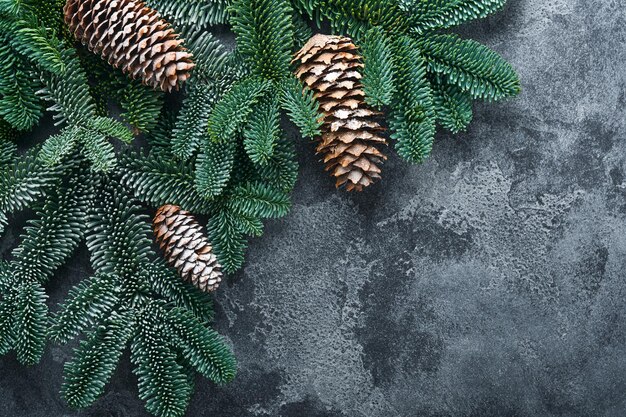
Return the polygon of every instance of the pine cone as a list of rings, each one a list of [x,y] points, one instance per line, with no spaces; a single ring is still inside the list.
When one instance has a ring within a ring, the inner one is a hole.
[[[102,56],[110,65],[121,69],[135,79],[141,79],[143,83],[154,88],[169,92],[190,77],[190,71],[194,66],[191,53],[182,46],[183,42],[170,26],[159,15],[156,11],[146,6],[141,1],[125,0],[67,0],[64,7],[65,21],[73,35],[91,51]]]
[[[336,187],[345,186],[348,191],[361,191],[379,178],[381,171],[379,167],[386,158],[377,148],[378,144],[388,144],[382,134],[385,130],[376,120],[380,113],[371,109],[364,101],[364,94],[360,81],[362,77],[359,71],[364,65],[355,45],[346,37],[317,34],[311,38],[296,55],[294,61],[301,62],[295,75],[313,90],[323,112],[324,118],[321,137],[317,147],[317,153],[322,154],[327,171],[337,178]]]
[[[216,290],[222,279],[221,267],[212,251],[212,247],[202,232],[201,227],[189,213],[174,205],[164,205],[158,209],[153,220],[153,227],[157,242],[165,253],[166,258],[170,264],[176,268],[184,280],[190,282],[201,290],[207,292]]]

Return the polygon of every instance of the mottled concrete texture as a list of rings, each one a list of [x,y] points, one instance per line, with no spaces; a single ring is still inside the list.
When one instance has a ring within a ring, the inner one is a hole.
[[[524,89],[520,97],[505,103],[475,105],[476,120],[469,131],[456,137],[439,134],[431,159],[421,166],[410,166],[393,156],[384,169],[384,181],[361,195],[338,193],[313,156],[312,145],[300,141],[301,178],[294,196],[295,206],[288,218],[268,224],[266,236],[252,242],[245,270],[218,293],[218,328],[230,339],[241,364],[237,380],[221,390],[199,378],[188,416],[380,417],[437,416],[626,416],[626,282],[626,17],[623,0],[511,0],[503,12],[462,30],[465,35],[481,40],[503,54],[520,71]],[[145,416],[126,357],[103,399],[88,411],[76,412],[66,409],[58,395],[63,364],[71,350],[52,346],[40,366],[28,369],[17,364],[13,355],[0,359],[0,416]],[[84,254],[48,287],[55,303],[85,274]],[[3,252],[14,236],[4,238]]]

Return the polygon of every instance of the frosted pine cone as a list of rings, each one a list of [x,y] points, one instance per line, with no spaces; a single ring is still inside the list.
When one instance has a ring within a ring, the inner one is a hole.
[[[362,77],[359,71],[364,65],[355,45],[346,37],[317,34],[311,38],[296,55],[294,60],[300,63],[295,75],[313,90],[324,115],[321,138],[317,147],[317,153],[322,154],[327,171],[337,178],[336,187],[345,186],[348,191],[361,191],[380,177],[380,166],[386,158],[376,146],[388,144],[382,134],[386,130],[375,120],[382,114],[371,109],[364,101],[364,94],[360,81]]]
[[[157,242],[164,251],[166,258],[170,264],[176,268],[184,280],[188,281],[203,291],[207,292],[216,290],[222,279],[221,267],[212,251],[212,247],[203,233],[201,227],[188,212],[175,205],[164,205],[158,209],[153,221],[153,227]]]
[[[65,21],[73,35],[91,51],[102,56],[110,65],[121,69],[135,79],[141,79],[144,84],[168,92],[189,78],[191,70],[194,66],[191,53],[182,46],[183,42],[170,26],[159,15],[156,11],[146,6],[141,1],[127,0],[67,0],[64,9]]]

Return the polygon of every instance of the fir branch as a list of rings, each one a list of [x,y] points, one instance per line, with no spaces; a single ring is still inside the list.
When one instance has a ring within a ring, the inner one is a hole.
[[[122,164],[124,173],[121,180],[122,184],[131,189],[136,198],[157,207],[166,204],[175,204],[195,213],[207,213],[211,208],[210,203],[196,190],[194,173],[193,168],[190,164],[178,161],[152,153],[145,155],[141,153],[133,153],[122,157]]]
[[[316,17],[319,17],[320,11],[322,8],[321,0],[292,0],[291,3],[294,10],[302,14],[304,14],[310,19],[316,19]]]
[[[78,171],[71,175],[66,183],[59,183],[48,192],[43,205],[37,212],[37,219],[29,221],[20,244],[13,252],[13,259],[12,264],[15,275],[24,280],[43,283],[47,281],[53,274],[68,258],[77,246],[85,231],[85,224],[84,220],[87,210],[87,206],[91,200],[94,186],[93,178],[89,177],[85,172]]]
[[[2,97],[0,100],[0,115],[15,128],[18,130],[29,130],[38,122],[42,115],[42,108],[41,103],[36,94],[36,89],[38,86],[27,74],[17,69],[13,74],[11,78],[6,78],[2,90]]]
[[[148,281],[152,290],[169,302],[173,303],[175,306],[189,310],[196,317],[206,323],[212,322],[214,315],[212,297],[207,293],[198,291],[195,287],[181,280],[175,271],[171,270],[160,261],[148,264],[144,266],[146,277],[146,281]]]
[[[15,306],[14,337],[14,343],[18,361],[26,365],[33,365],[40,361],[45,346],[47,325],[47,315],[48,309],[46,303],[47,297],[43,288],[39,283],[23,281],[19,285],[18,293]]]
[[[73,125],[79,125],[87,122],[88,120],[96,115],[96,107],[90,93],[86,75],[82,68],[74,50],[67,49],[62,52],[62,58],[66,65],[66,70],[63,76],[44,72],[41,75],[41,79],[45,86],[39,93],[43,99],[55,103],[47,109],[54,112],[55,126],[66,122]]]
[[[22,61],[14,53],[7,43],[0,38],[0,72],[0,116],[9,124],[14,128],[18,130],[28,130],[34,126],[41,117],[43,113],[42,105],[40,99],[36,96],[36,91],[40,88],[37,80],[30,76],[27,69]]]
[[[313,31],[306,21],[298,14],[293,14],[292,18],[294,31],[294,50],[298,50],[302,48],[306,43],[313,35]]]
[[[236,361],[229,348],[221,337],[213,330],[207,328],[195,317],[186,310],[179,308],[173,308],[166,313],[164,318],[167,324],[171,329],[176,338],[175,345],[180,347],[183,355],[195,369],[207,378],[220,385],[232,381],[236,372]]]
[[[59,170],[46,168],[38,159],[35,152],[29,152],[24,156],[14,161],[9,165],[0,167],[0,212],[7,214],[16,212],[28,207],[34,202],[44,195],[46,189],[53,181],[55,177],[59,174]]]
[[[131,345],[131,361],[136,367],[134,371],[138,378],[139,397],[146,402],[146,408],[149,412],[161,417],[172,416],[182,416],[188,404],[192,389],[184,369],[177,361],[177,355],[170,345],[171,341],[170,334],[161,327],[153,324],[166,321],[162,303],[150,302],[140,314],[138,322],[138,332]]]
[[[51,34],[57,34],[62,32],[63,16],[63,6],[66,2],[63,0],[50,0],[46,1],[38,0],[20,0],[30,3],[28,9],[36,18],[39,26],[49,29]]]
[[[209,25],[210,26],[227,23],[228,14],[227,9],[232,0],[148,0],[146,3],[151,7],[159,11],[163,15],[179,24],[186,24],[200,27]]]
[[[71,408],[82,408],[90,405],[104,392],[104,387],[111,377],[116,367],[123,350],[135,331],[137,324],[132,310],[119,310],[110,314],[86,340],[82,340],[78,348],[74,350],[74,358],[64,366],[64,381],[61,393]]]
[[[118,121],[108,117],[96,116],[87,120],[85,124],[87,128],[99,133],[104,136],[116,138],[123,142],[128,143],[132,142],[133,138],[133,134],[128,128]]]
[[[256,165],[251,168],[252,172],[252,178],[256,178],[269,186],[281,191],[286,194],[290,193],[294,189],[298,175],[298,164],[296,160],[296,155],[293,143],[289,139],[281,138],[276,144],[272,157],[262,166]]]
[[[276,218],[285,216],[291,208],[291,202],[287,195],[280,192],[272,188],[260,183],[250,183],[237,187],[229,198],[228,207],[234,211],[242,214],[246,216],[266,218]]]
[[[419,33],[423,33],[433,29],[441,29],[459,25],[471,20],[483,18],[501,9],[507,1],[505,0],[405,0],[401,2],[402,8],[410,14],[409,18],[413,29]]]
[[[28,4],[28,0],[3,0],[0,4],[0,11],[8,14],[9,15],[17,16],[22,13],[24,9]]]
[[[167,155],[168,157],[172,157],[171,150],[171,140],[172,132],[175,126],[177,114],[173,111],[163,109],[157,120],[157,124],[154,130],[147,133],[145,137],[150,149],[150,152],[160,155]]]
[[[72,127],[63,130],[58,134],[49,137],[43,144],[38,156],[39,160],[47,167],[53,167],[61,163],[66,156],[73,152],[78,141],[81,130],[80,128]]]
[[[443,127],[452,133],[458,133],[467,129],[472,120],[472,98],[469,93],[464,92],[454,85],[434,83],[433,88],[434,95],[433,100],[435,108],[437,120]]]
[[[94,130],[84,130],[80,136],[86,158],[90,161],[92,168],[96,171],[105,172],[110,172],[115,167],[117,163],[115,151],[113,147],[103,134]]]
[[[11,126],[7,123],[0,119],[0,169],[13,162],[17,155],[17,145],[11,141],[14,132]]]
[[[31,79],[22,71],[16,70],[11,78],[5,81],[12,83],[10,90],[3,88],[4,92],[0,101],[0,115],[15,128],[19,130],[30,130],[39,120],[42,114],[40,101],[35,93],[35,85]]]
[[[152,232],[147,221],[147,216],[140,214],[140,208],[129,199],[120,186],[109,180],[101,186],[95,205],[89,215],[88,230],[86,242],[91,254],[92,265],[96,272],[112,274],[119,277],[122,281],[131,286],[137,281],[141,265],[149,261],[149,255],[151,251],[151,242],[147,236]]]
[[[0,19],[0,35],[3,35],[9,42],[13,49],[22,54],[25,58],[38,64],[41,69],[61,76],[65,70],[65,64],[62,58],[61,51],[61,41],[54,36],[51,31],[43,26],[33,17],[32,18],[15,20]]]
[[[183,102],[173,134],[171,142],[173,154],[178,158],[184,161],[189,160],[198,149],[200,145],[205,139],[210,114],[216,100],[216,93],[202,84],[194,84],[187,89],[187,95]]]
[[[408,22],[404,11],[400,8],[397,0],[324,0],[323,13],[330,21],[333,32],[346,33],[353,37],[358,41],[365,32],[375,26],[380,26],[389,32],[405,33],[408,28]]]
[[[161,91],[156,91],[149,88],[136,81],[130,81],[121,92],[120,105],[124,111],[121,115],[122,119],[134,127],[136,132],[151,132],[155,127],[158,119],[163,107],[164,93]]]
[[[267,163],[272,156],[280,133],[280,116],[278,104],[275,97],[266,97],[254,109],[246,127],[243,133],[245,150],[253,163],[263,165]]]
[[[231,15],[230,20],[233,30],[237,36],[237,48],[241,52],[252,69],[252,73],[260,77],[271,80],[280,80],[289,75],[289,68],[293,46],[294,34],[293,22],[291,17],[292,9],[288,0],[234,0],[233,5],[228,9]]]
[[[116,291],[114,277],[107,274],[97,274],[71,289],[65,302],[60,309],[52,318],[52,323],[49,329],[49,336],[57,342],[65,343],[78,334],[99,322],[110,313],[119,301]]]
[[[240,132],[252,111],[253,107],[264,93],[268,90],[271,84],[267,81],[262,80],[258,78],[251,78],[240,82],[236,83],[216,105],[209,119],[208,126],[208,131],[212,140],[216,142],[232,141],[237,133]]]
[[[319,111],[319,106],[314,97],[313,93],[308,87],[304,87],[296,78],[292,77],[283,81],[280,87],[280,96],[281,106],[287,113],[291,121],[299,128],[301,133],[304,137],[313,138],[321,134],[320,128],[323,124],[321,115]]]
[[[496,100],[517,95],[520,91],[520,81],[512,66],[495,52],[475,41],[462,39],[456,35],[449,34],[433,35],[419,40],[419,46],[428,63],[428,70],[442,76],[450,83],[458,86],[463,91],[469,92],[473,98],[479,98],[487,100]]]
[[[415,41],[407,36],[399,36],[393,43],[394,54],[395,92],[394,103],[390,111],[390,117],[389,124],[392,129],[391,137],[396,140],[396,148],[399,154],[410,162],[418,163],[424,160],[431,152],[435,131],[435,116],[431,89],[426,76],[426,64],[420,53]]]
[[[240,213],[233,213],[233,219],[236,226],[242,234],[251,236],[258,237],[262,236],[264,228],[263,222],[260,218],[249,216],[244,215]]]
[[[192,25],[183,28],[182,33],[185,39],[185,45],[192,51],[196,65],[189,83],[194,84],[198,81],[205,84],[217,83],[222,89],[226,89],[238,76],[236,68],[231,65],[232,56],[218,39],[209,32],[198,26]]]
[[[96,171],[105,172],[111,171],[117,164],[115,152],[113,146],[106,140],[105,133],[113,134],[122,138],[127,139],[130,132],[122,125],[111,119],[101,117],[97,117],[88,122],[89,129],[78,126],[72,126],[65,129],[59,134],[52,136],[46,140],[39,154],[39,160],[49,168],[61,163],[63,159],[72,152],[79,142],[83,145],[83,152],[86,157],[91,163],[92,168]]]
[[[217,257],[225,272],[229,273],[233,273],[242,267],[244,262],[244,255],[247,243],[242,234],[233,215],[227,208],[223,208],[210,218],[207,228],[209,239],[212,243]]]
[[[211,199],[222,194],[230,179],[234,164],[236,143],[233,141],[222,143],[213,142],[205,139],[203,149],[198,158],[196,166],[195,178],[196,190],[204,199]]]
[[[365,34],[362,45],[362,50],[364,62],[362,85],[365,93],[365,99],[368,104],[379,109],[391,103],[394,91],[393,80],[393,56],[390,43],[381,27],[376,27],[371,29]]]

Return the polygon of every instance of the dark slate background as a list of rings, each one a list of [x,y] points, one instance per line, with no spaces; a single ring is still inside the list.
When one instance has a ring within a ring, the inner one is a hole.
[[[468,133],[455,136],[439,134],[431,158],[421,166],[410,166],[393,155],[384,167],[384,181],[361,195],[336,192],[313,155],[313,147],[292,134],[298,145],[302,171],[289,217],[269,224],[265,236],[252,242],[245,269],[218,293],[218,327],[232,343],[239,360],[239,377],[222,390],[199,378],[188,416],[378,417],[413,416],[626,416],[626,283],[626,176],[626,15],[622,0],[511,0],[502,13],[462,29],[463,34],[487,43],[516,66],[525,87],[520,97],[504,103],[475,105],[476,119]],[[24,368],[11,355],[0,359],[0,416],[146,416],[126,356],[102,399],[90,409],[79,412],[68,410],[59,398],[63,362],[69,358],[71,348],[51,346],[39,367]],[[53,305],[62,299],[72,285],[89,273],[84,250],[48,287]],[[14,244],[19,229],[13,226],[0,243],[4,256]]]

